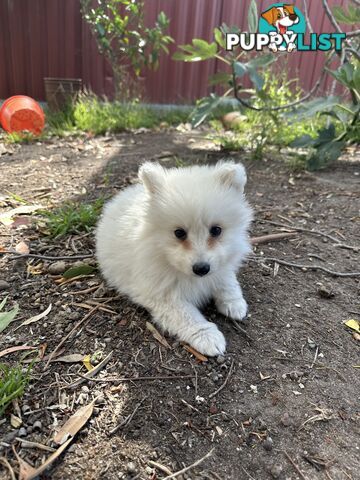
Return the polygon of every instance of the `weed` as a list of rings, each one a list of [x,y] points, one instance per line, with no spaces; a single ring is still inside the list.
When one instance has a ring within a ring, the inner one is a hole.
[[[51,211],[43,211],[42,216],[45,220],[45,232],[53,238],[57,237],[61,237],[68,234],[76,234],[82,232],[89,232],[96,224],[104,203],[105,199],[101,198],[92,203],[67,203],[58,208]]]
[[[2,416],[10,403],[17,398],[22,396],[29,381],[30,372],[32,367],[31,363],[25,371],[21,366],[10,367],[4,364],[0,364],[0,416]]]

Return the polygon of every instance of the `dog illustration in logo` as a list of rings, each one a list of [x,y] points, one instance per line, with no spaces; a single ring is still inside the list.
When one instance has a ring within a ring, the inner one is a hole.
[[[273,7],[266,11],[261,15],[270,25],[276,28],[278,34],[284,35],[285,34],[293,34],[294,32],[287,29],[295,24],[299,23],[299,16],[295,12],[294,5],[287,5],[285,4],[281,7]],[[286,50],[285,46],[278,47],[275,42],[269,43],[269,47],[274,53],[278,50]],[[295,43],[289,43],[287,47],[287,52],[292,52],[296,47]]]

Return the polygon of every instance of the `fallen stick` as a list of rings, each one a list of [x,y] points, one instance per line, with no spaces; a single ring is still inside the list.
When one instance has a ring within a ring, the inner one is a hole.
[[[131,414],[130,414],[119,424],[109,431],[108,435],[110,436],[114,434],[120,429],[128,425],[131,421],[135,415],[137,411],[140,407],[147,397],[144,397],[136,406]]]
[[[316,230],[308,229],[291,225],[287,225],[264,219],[258,221],[261,222],[265,222],[275,226],[277,226],[291,232],[292,231],[302,232],[318,236],[324,237],[334,242],[335,242],[335,247],[343,248],[356,251],[357,253],[360,249],[360,247],[343,244],[340,240],[324,232]]]
[[[8,250],[4,251],[0,251],[0,255],[10,254],[11,255],[15,255],[7,260],[15,260],[28,258],[32,258],[41,260],[52,261],[64,260],[73,261],[80,260],[88,258],[93,258],[95,254],[88,254],[72,256],[52,256],[33,254],[21,254],[13,250]]]
[[[55,355],[56,353],[61,347],[77,329],[88,320],[92,315],[94,313],[98,310],[99,306],[95,306],[93,309],[78,322],[76,324],[73,328],[60,342],[51,353],[45,366],[45,370],[48,366],[52,359]]]
[[[301,269],[316,270],[324,272],[329,274],[335,277],[356,277],[360,276],[360,272],[339,272],[328,269],[319,265],[305,265],[288,262],[284,260],[279,259],[272,257],[263,257],[251,258],[250,256],[249,260],[258,262],[261,261],[272,261],[285,266]]]
[[[190,379],[195,378],[195,375],[189,375],[167,376],[153,376],[131,377],[108,378],[101,379],[89,378],[79,373],[77,375],[89,381],[98,382],[115,382],[146,381],[167,380],[186,379]]]
[[[252,245],[258,245],[263,244],[280,241],[285,239],[290,238],[297,236],[297,232],[289,232],[287,233],[281,233],[265,235],[266,236],[255,237],[251,238],[251,241]]]
[[[102,360],[98,365],[84,375],[82,375],[82,377],[71,384],[66,387],[68,388],[73,388],[83,383],[87,380],[90,380],[102,370],[108,363],[112,357],[113,353],[114,352],[110,352],[107,356],[107,357]]]
[[[299,475],[303,480],[308,480],[297,465],[296,464],[290,456],[286,451],[283,451],[284,454],[292,465]]]
[[[165,477],[164,478],[163,480],[169,480],[177,477],[185,473],[193,468],[194,468],[200,464],[212,455],[214,448],[210,451],[203,457],[187,467],[186,467],[179,471]]]
[[[213,398],[214,397],[224,389],[228,382],[233,369],[234,363],[234,359],[233,359],[229,369],[229,371],[224,382],[216,391],[209,395],[209,399]]]
[[[172,471],[165,466],[157,462],[150,460],[149,459],[148,464],[151,466],[161,471],[167,475],[169,475],[168,476],[173,474]]]

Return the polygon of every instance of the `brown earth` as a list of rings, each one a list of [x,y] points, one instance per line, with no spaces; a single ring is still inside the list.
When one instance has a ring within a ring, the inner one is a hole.
[[[246,164],[249,178],[247,196],[257,213],[251,235],[258,236],[281,231],[273,222],[321,231],[335,238],[301,232],[295,238],[259,246],[255,250],[258,260],[248,262],[239,275],[251,311],[243,333],[209,306],[206,315],[218,324],[228,340],[227,356],[201,363],[173,339],[166,337],[172,349],[162,346],[147,329],[148,313],[123,298],[111,300],[116,294],[101,286],[102,280],[97,273],[60,287],[48,270],[50,262],[32,259],[14,261],[9,255],[0,256],[0,279],[10,284],[0,294],[0,301],[9,294],[8,305],[20,303],[18,318],[0,336],[0,350],[17,345],[46,345],[45,358],[88,312],[83,305],[106,302],[110,311],[96,310],[64,344],[59,354],[97,355],[98,361],[113,352],[110,362],[92,380],[75,387],[68,386],[87,371],[82,363],[39,362],[33,367],[31,384],[19,403],[23,424],[16,430],[10,425],[9,412],[0,422],[0,456],[7,459],[17,475],[19,467],[12,448],[31,465],[38,466],[51,453],[35,448],[27,448],[16,437],[54,447],[52,439],[55,431],[79,408],[97,397],[93,416],[77,435],[71,445],[40,478],[57,479],[163,479],[167,475],[155,462],[174,472],[192,464],[212,450],[211,456],[179,478],[196,479],[311,479],[354,480],[360,478],[359,434],[360,374],[359,339],[342,323],[351,318],[360,319],[359,277],[335,277],[324,272],[292,268],[269,261],[259,261],[260,256],[276,258],[299,264],[319,265],[338,272],[359,272],[359,250],[343,247],[360,245],[360,155],[354,151],[330,169],[317,173],[293,173],[275,159],[252,162],[243,154],[232,155]],[[119,189],[135,181],[138,165],[145,160],[159,160],[165,165],[213,162],[224,156],[206,137],[206,133],[172,131],[124,135],[113,137],[70,139],[12,147],[0,157],[0,214],[21,205],[8,192],[19,195],[31,204],[60,204],[67,200],[86,201],[113,194]],[[29,225],[0,226],[0,246],[12,249],[22,240],[29,244],[32,253],[72,256],[94,252],[93,234],[69,235],[60,239],[49,239],[36,227]],[[53,308],[46,318],[15,330],[24,320],[45,310],[51,302]],[[12,365],[25,355],[21,352],[8,355],[0,359]],[[0,463],[0,478],[11,479],[8,468]],[[39,274],[35,276],[33,267],[40,264]],[[110,430],[120,424],[118,431],[111,435]],[[114,377],[128,380],[104,381]],[[224,388],[213,395],[224,384]]]

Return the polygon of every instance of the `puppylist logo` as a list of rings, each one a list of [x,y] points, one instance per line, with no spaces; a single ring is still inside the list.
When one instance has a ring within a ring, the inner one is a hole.
[[[258,33],[226,33],[226,50],[231,51],[237,46],[246,51],[261,51],[266,47],[274,52],[283,51],[292,52],[296,50],[301,51],[328,51],[333,49],[341,51],[343,42],[346,37],[346,33],[311,33],[309,42],[305,42],[306,22],[304,15],[294,4],[277,3],[273,3],[266,11],[262,12],[259,22]]]

